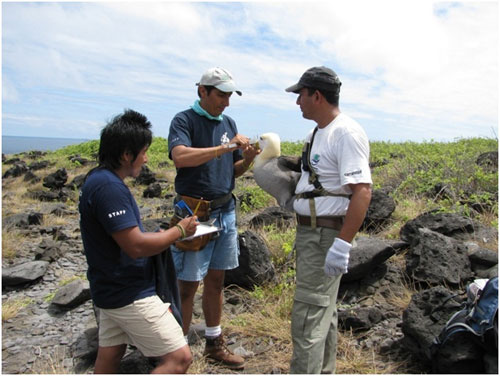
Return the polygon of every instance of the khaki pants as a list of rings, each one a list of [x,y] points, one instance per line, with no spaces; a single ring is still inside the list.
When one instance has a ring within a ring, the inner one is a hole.
[[[312,229],[311,227],[298,225],[296,239],[296,277],[297,283],[293,306],[291,327],[293,346],[293,352],[290,369],[290,373],[299,374],[314,374],[327,373],[331,374],[335,372],[337,341],[337,315],[336,302],[341,276],[329,277],[324,274],[324,266],[326,255],[335,238],[339,234],[336,230],[325,228]]]

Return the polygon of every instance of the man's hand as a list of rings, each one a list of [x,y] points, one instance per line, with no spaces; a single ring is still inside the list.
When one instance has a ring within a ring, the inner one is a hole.
[[[249,145],[243,149],[243,154],[245,166],[248,167],[254,160],[257,155],[260,154],[261,150],[257,148],[252,145]]]
[[[260,152],[261,150],[248,142],[251,141],[247,137],[237,134],[231,141],[231,145],[238,145],[239,150],[242,150],[243,156],[243,160],[239,161],[234,164],[234,169],[235,177],[238,177],[244,174],[251,165],[255,158]],[[233,144],[233,141],[238,142]],[[239,139],[241,141],[235,141]]]
[[[245,136],[240,134],[235,134],[237,135],[233,137],[229,143],[231,149],[235,150],[233,149],[239,148],[243,150],[244,149],[249,146],[249,142],[250,140],[249,138]]]
[[[192,217],[187,217],[181,220],[178,224],[184,229],[186,237],[192,236],[196,232],[196,228],[199,224],[197,216],[190,216]]]
[[[333,245],[330,248],[327,253],[324,269],[326,275],[333,277],[342,274],[346,274],[348,270],[349,253],[352,246],[351,244],[339,238],[335,238]]]

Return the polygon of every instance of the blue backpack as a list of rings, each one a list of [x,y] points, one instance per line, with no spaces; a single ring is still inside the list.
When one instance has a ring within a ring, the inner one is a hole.
[[[475,341],[483,347],[485,351],[497,353],[498,349],[498,319],[497,315],[498,309],[498,277],[494,277],[487,281],[483,289],[473,293],[469,292],[470,284],[467,292],[469,297],[463,309],[453,314],[440,333],[434,340],[430,349],[431,356],[435,357],[448,341],[460,333],[464,332],[473,334]]]
[[[483,289],[480,293],[478,298],[471,311],[470,316],[467,321],[471,328],[477,336],[483,338],[487,337],[489,333],[493,334],[495,340],[494,343],[496,348],[498,348],[498,321],[497,317],[498,307],[498,277],[494,277],[488,281]]]

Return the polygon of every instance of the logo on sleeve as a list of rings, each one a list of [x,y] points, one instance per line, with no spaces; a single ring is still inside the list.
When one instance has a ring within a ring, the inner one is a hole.
[[[344,173],[344,176],[351,176],[358,175],[362,173],[362,171],[363,170],[359,169],[354,171]]]
[[[108,217],[111,218],[112,218],[122,215],[126,214],[126,210],[119,210],[119,211],[108,213]]]

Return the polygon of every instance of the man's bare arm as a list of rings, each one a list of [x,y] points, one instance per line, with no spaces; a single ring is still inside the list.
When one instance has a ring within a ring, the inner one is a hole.
[[[173,227],[165,231],[157,232],[143,232],[136,226],[119,231],[112,234],[113,238],[124,252],[129,256],[134,259],[141,257],[146,257],[155,255],[160,253],[182,237],[182,235],[190,236],[193,235],[198,224],[196,216],[183,219],[177,224],[184,229],[184,233],[177,227]]]
[[[353,193],[352,194],[343,225],[338,237],[347,242],[351,243],[363,222],[371,200],[371,188],[370,184],[361,183],[363,184],[351,184],[349,185]]]

